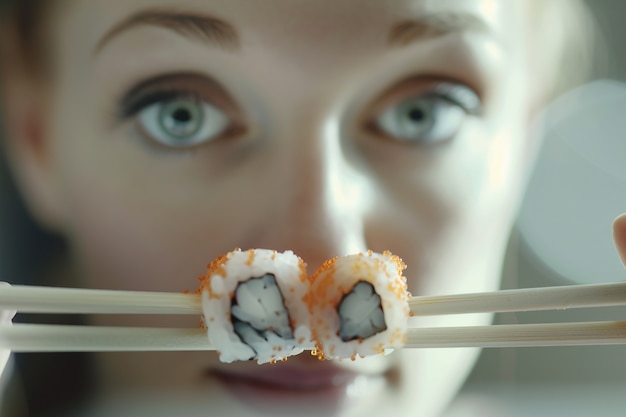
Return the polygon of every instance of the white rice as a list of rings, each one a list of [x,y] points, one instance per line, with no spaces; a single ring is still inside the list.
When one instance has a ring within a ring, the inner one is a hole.
[[[310,317],[307,305],[301,301],[310,290],[304,262],[290,251],[282,253],[264,249],[253,249],[246,251],[236,250],[221,257],[209,265],[209,270],[206,276],[201,278],[201,289],[204,321],[207,327],[209,341],[219,352],[221,362],[229,362],[256,359],[259,364],[280,361],[313,347],[309,322]],[[274,281],[281,293],[275,291]]]
[[[406,279],[403,275],[404,263],[397,257],[388,252],[382,254],[369,252],[337,258],[328,262],[314,275],[309,298],[312,309],[312,327],[319,356],[330,359],[339,359],[363,357],[385,353],[387,349],[400,348],[405,344],[409,310],[408,302],[410,295],[407,290]],[[359,334],[368,334],[361,338]]]

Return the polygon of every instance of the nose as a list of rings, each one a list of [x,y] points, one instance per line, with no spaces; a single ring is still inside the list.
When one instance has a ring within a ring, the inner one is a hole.
[[[350,162],[351,156],[340,133],[338,122],[330,118],[307,128],[302,124],[284,135],[289,138],[281,142],[281,175],[289,179],[281,181],[285,186],[281,193],[280,203],[274,208],[272,217],[264,226],[262,235],[257,243],[278,250],[292,250],[307,262],[311,270],[330,258],[366,250],[364,217],[371,202],[371,191],[367,176]]]

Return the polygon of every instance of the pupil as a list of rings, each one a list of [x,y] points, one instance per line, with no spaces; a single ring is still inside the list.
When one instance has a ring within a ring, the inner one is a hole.
[[[190,121],[191,120],[191,116],[190,112],[186,109],[177,109],[173,114],[173,118],[174,118],[176,122],[185,123]]]
[[[191,100],[183,99],[179,99],[165,104],[160,110],[158,115],[160,127],[168,134],[179,139],[188,140],[194,135],[199,132],[203,125],[204,120],[202,110],[197,103]]]
[[[415,108],[410,110],[409,109],[408,115],[411,120],[417,122],[423,121],[424,117],[424,112],[420,109]]]

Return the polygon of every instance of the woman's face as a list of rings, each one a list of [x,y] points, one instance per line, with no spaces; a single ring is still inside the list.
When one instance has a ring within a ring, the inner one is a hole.
[[[533,93],[525,41],[526,3],[490,0],[402,1],[200,0],[61,1],[52,14],[54,59],[45,138],[49,187],[53,190],[55,222],[69,238],[86,287],[180,292],[194,289],[209,260],[236,247],[293,250],[308,263],[310,273],[329,257],[367,250],[390,250],[408,263],[407,275],[413,295],[485,291],[497,287],[503,253],[531,151],[527,130]],[[109,394],[162,390],[155,404],[179,401],[227,415],[276,415],[297,408],[299,412],[324,415],[434,415],[442,409],[470,369],[476,350],[403,350],[382,358],[332,365],[304,355],[274,367],[243,363],[225,366],[211,353],[162,353],[100,354],[101,389]],[[138,317],[98,317],[94,323],[112,325],[197,326],[198,318]],[[489,317],[475,316],[416,320],[416,326],[481,324]],[[125,408],[130,411],[140,396],[131,393]]]

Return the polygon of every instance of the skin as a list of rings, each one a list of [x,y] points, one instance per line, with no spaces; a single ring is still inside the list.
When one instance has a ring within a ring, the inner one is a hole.
[[[496,290],[504,251],[537,143],[529,134],[529,123],[543,93],[532,80],[526,33],[528,14],[523,2],[466,0],[389,2],[352,0],[338,2],[269,0],[261,2],[236,1],[100,0],[81,2],[60,0],[50,16],[54,61],[47,82],[25,78],[9,87],[4,97],[9,105],[9,151],[17,178],[32,211],[42,223],[68,237],[81,287],[161,291],[193,290],[208,260],[235,247],[292,250],[307,262],[311,272],[327,258],[367,250],[391,250],[408,264],[409,287],[414,296]],[[441,413],[472,366],[477,350],[402,350],[386,357],[339,365],[372,376],[376,381],[363,392],[373,400],[345,402],[331,410],[307,397],[297,399],[299,409],[312,415],[406,415],[435,416]],[[209,353],[97,354],[98,399],[132,397],[124,410],[141,416],[156,399],[142,402],[140,393],[159,393],[162,403],[173,403],[183,393],[188,404],[207,405],[229,415],[273,414],[281,404],[255,410],[243,405],[214,378],[205,376],[208,368],[250,373],[250,363],[225,366]],[[188,148],[170,148],[152,140],[136,117],[120,120],[119,100],[138,84],[167,74],[180,74],[178,81],[152,84],[186,86],[219,107],[240,129]],[[464,115],[457,129],[441,143],[405,142],[369,128],[381,112],[411,97],[423,96],[444,83],[465,86],[481,99],[480,113]],[[153,24],[118,26],[137,13],[151,10],[217,17],[233,26],[240,39],[225,49],[211,41]],[[396,23],[439,13],[467,14],[480,24],[446,33],[436,30],[405,44],[389,44],[389,31]],[[102,325],[197,326],[197,318],[97,317],[92,323]],[[475,315],[467,318],[449,317],[415,320],[415,326],[487,324],[489,316]],[[304,369],[322,365],[304,355],[288,362]]]
[[[626,265],[626,214],[622,214],[615,219],[613,225],[613,237],[616,248],[622,262]]]

